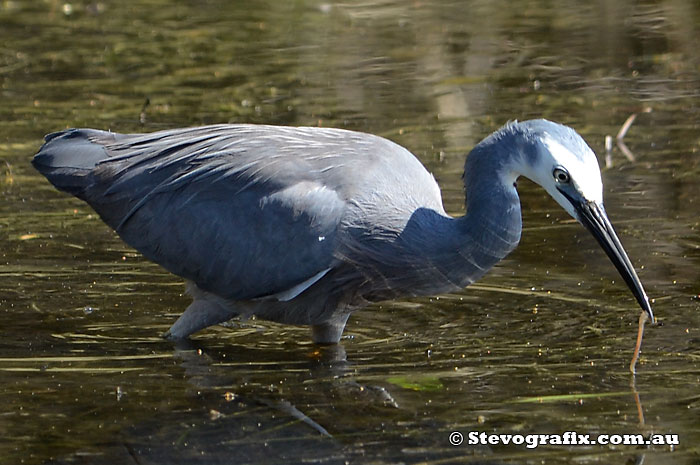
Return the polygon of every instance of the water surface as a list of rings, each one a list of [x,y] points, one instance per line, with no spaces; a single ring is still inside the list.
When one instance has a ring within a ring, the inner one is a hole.
[[[700,8],[693,1],[620,2],[423,2],[369,1],[360,3],[244,1],[59,2],[49,0],[0,2],[0,396],[0,456],[3,463],[412,463],[698,463],[700,451],[699,328],[700,287],[699,162]],[[126,247],[82,202],[57,192],[28,164],[46,132],[83,126],[129,132],[222,122],[240,122],[343,127],[383,135],[411,149],[439,180],[448,212],[463,215],[462,167],[469,148],[508,120],[544,117],[575,126],[605,161],[604,136],[614,136],[631,113],[640,114],[624,139],[635,160],[631,161],[615,146],[604,173],[606,207],[649,293],[662,326],[648,328],[636,380],[627,373],[639,313],[633,298],[593,239],[534,184],[520,181],[524,226],[522,245],[475,286],[455,294],[383,303],[354,314],[340,348],[320,349],[309,342],[307,329],[256,321],[238,322],[201,332],[189,344],[175,345],[159,337],[188,304],[181,281]],[[507,433],[673,433],[681,436],[678,447],[592,446],[452,446],[447,439],[452,431]]]

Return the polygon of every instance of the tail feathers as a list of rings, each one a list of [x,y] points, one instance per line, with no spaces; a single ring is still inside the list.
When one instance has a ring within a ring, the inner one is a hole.
[[[50,181],[57,188],[79,197],[90,182],[90,174],[99,162],[108,158],[107,152],[101,143],[95,142],[97,140],[113,139],[115,137],[108,132],[88,129],[70,129],[63,131],[46,135],[44,144],[32,160],[32,165]]]

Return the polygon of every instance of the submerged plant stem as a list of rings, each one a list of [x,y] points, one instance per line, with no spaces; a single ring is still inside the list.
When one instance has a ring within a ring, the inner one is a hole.
[[[642,311],[639,318],[638,331],[636,343],[633,356],[629,367],[630,371],[634,376],[636,373],[636,364],[640,353],[644,330],[644,325],[648,318],[647,312]]]

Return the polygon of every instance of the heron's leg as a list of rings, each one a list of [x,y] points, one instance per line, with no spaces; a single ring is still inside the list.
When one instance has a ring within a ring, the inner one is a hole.
[[[317,344],[337,344],[341,337],[347,321],[350,315],[349,313],[336,316],[333,320],[320,324],[311,326],[313,342]]]
[[[168,339],[180,339],[187,338],[190,334],[210,326],[227,321],[237,315],[228,308],[218,303],[202,299],[195,299],[188,307],[185,311],[164,335]]]

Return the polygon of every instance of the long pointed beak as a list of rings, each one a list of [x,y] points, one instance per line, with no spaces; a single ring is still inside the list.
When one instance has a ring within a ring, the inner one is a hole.
[[[612,226],[602,205],[592,202],[576,200],[561,190],[559,191],[571,202],[579,216],[579,220],[592,234],[604,250],[632,292],[640,306],[648,315],[651,322],[655,321],[652,309],[647,295],[636,272]]]

